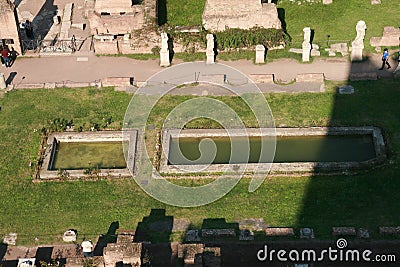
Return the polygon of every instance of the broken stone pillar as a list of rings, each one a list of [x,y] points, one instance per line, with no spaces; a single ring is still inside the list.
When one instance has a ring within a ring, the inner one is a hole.
[[[265,62],[265,47],[262,45],[257,45],[256,48],[256,61],[254,61],[258,64],[266,63]]]
[[[366,24],[365,21],[359,20],[356,26],[356,29],[357,35],[355,39],[352,43],[352,47],[351,56],[350,54],[351,61],[361,61],[362,59],[362,55],[364,47],[364,41],[366,28]]]
[[[310,61],[310,55],[311,49],[312,47],[310,42],[311,36],[311,31],[310,27],[307,27],[303,29],[304,35],[304,40],[302,44],[302,60],[303,62],[307,62]]]
[[[170,64],[169,56],[168,41],[168,37],[167,33],[163,32],[162,34],[161,32],[161,38],[162,44],[161,42],[160,59],[160,66],[165,67],[169,66]]]
[[[214,42],[214,38],[213,34],[207,34],[206,38],[207,40],[206,57],[207,55],[207,64],[211,64],[215,63],[215,59]]]
[[[7,87],[5,80],[5,78],[4,73],[0,73],[0,89],[6,89]]]

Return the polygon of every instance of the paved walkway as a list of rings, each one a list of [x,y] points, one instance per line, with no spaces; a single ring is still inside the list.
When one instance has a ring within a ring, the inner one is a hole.
[[[67,56],[52,56],[36,58],[20,58],[15,61],[14,65],[10,68],[1,67],[0,72],[4,72],[6,77],[13,84],[23,84],[53,82],[74,82],[81,83],[94,82],[106,77],[133,77],[137,81],[144,81],[154,74],[164,69],[158,65],[159,60],[135,60],[124,57],[100,57],[89,54],[75,54]],[[234,61],[218,61],[235,68],[247,75],[254,74],[275,74],[275,81],[289,82],[295,79],[297,74],[306,73],[324,73],[327,80],[347,80],[350,73],[371,72],[375,72],[380,77],[385,77],[389,78],[393,77],[392,71],[397,63],[391,62],[393,67],[390,71],[386,70],[377,70],[380,66],[380,55],[374,55],[368,60],[361,63],[351,63],[341,58],[329,58],[325,60],[317,59],[313,62],[308,64],[299,63],[295,60],[285,59],[263,65],[256,65],[249,61],[244,60]],[[182,62],[178,60],[173,60],[173,64],[178,64]]]

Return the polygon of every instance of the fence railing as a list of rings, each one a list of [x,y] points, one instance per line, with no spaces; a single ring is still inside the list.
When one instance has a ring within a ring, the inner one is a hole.
[[[27,51],[32,51],[35,53],[73,53],[80,50],[82,46],[86,39],[77,39],[73,37],[69,39],[60,39],[56,38],[51,40],[45,40],[47,39],[42,40],[39,35],[38,38],[31,40],[25,40],[27,39],[21,41],[24,53]]]

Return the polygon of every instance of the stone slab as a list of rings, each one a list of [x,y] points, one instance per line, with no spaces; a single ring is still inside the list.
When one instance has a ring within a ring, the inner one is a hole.
[[[17,235],[17,233],[10,233],[4,237],[3,242],[4,244],[11,245],[16,245]]]
[[[129,77],[109,77],[101,80],[101,82],[103,87],[118,86],[131,86],[133,81],[133,78]]]
[[[201,241],[201,239],[199,235],[199,231],[197,230],[188,230],[185,235],[185,238],[187,242],[192,242]]]
[[[236,237],[236,233],[235,229],[202,229],[202,237],[205,238],[221,238],[232,237]]]
[[[338,88],[338,90],[339,94],[353,94],[355,90],[354,87],[350,85],[345,85],[347,86],[342,86]]]
[[[350,73],[349,78],[350,81],[370,80],[377,80],[378,78],[378,76],[376,72],[362,72],[360,73]]]
[[[325,78],[323,73],[307,73],[305,74],[297,74],[296,78],[296,82],[324,82]]]
[[[249,77],[254,83],[274,83],[274,74],[250,74]]]
[[[332,235],[335,236],[356,236],[356,231],[355,227],[333,227],[332,230]]]
[[[395,226],[393,227],[379,227],[379,233],[382,235],[399,235],[400,233],[400,226]]]
[[[294,229],[292,228],[267,228],[265,231],[266,236],[294,236]]]
[[[246,229],[242,229],[241,231],[240,229],[240,233],[239,240],[244,241],[250,241],[254,240],[254,233],[250,230]]]
[[[311,239],[315,238],[314,231],[312,228],[301,228],[300,231],[300,238],[305,239]]]

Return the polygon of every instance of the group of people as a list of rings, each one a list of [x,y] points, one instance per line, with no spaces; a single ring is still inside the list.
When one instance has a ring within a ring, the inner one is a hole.
[[[11,52],[9,49],[7,45],[3,46],[0,46],[0,53],[1,63],[3,66],[4,64],[6,68],[11,67],[13,63],[16,59],[18,55],[18,53],[13,49],[15,48],[11,48]]]
[[[391,67],[391,65],[389,63],[389,53],[387,48],[385,48],[382,57],[382,65],[380,69],[378,70],[383,70],[385,66],[386,65],[387,65],[387,69],[390,69]],[[395,73],[400,70],[400,51],[398,51],[397,54],[397,58],[398,64],[393,73]]]

